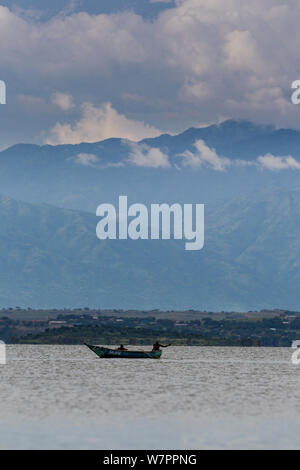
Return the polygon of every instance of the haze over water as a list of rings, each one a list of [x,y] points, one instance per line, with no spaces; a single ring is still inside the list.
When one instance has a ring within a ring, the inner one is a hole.
[[[141,360],[100,359],[84,346],[9,345],[7,349],[7,364],[0,366],[0,449],[142,449],[272,448],[300,448],[300,367],[291,363],[292,349],[286,348],[172,347],[163,351],[162,360]]]

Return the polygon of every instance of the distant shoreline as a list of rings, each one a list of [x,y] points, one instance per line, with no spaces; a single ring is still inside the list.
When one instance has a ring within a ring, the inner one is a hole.
[[[79,345],[83,339],[92,344],[142,346],[151,344],[158,339],[163,343],[170,343],[175,346],[219,346],[256,347],[260,346],[283,347],[290,347],[293,341],[300,339],[300,313],[282,310],[269,310],[258,312],[205,312],[188,310],[179,312],[154,310],[148,311],[100,310],[91,310],[87,307],[83,309],[69,310],[23,310],[19,309],[0,311],[0,339],[8,344],[49,344]]]

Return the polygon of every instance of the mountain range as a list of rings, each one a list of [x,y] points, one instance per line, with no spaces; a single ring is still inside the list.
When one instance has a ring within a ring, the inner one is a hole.
[[[270,154],[275,157],[292,156],[296,161],[300,161],[300,132],[292,130],[277,130],[268,126],[260,126],[247,122],[225,121],[224,123],[203,128],[191,128],[178,135],[162,135],[156,138],[143,140],[137,143],[119,139],[110,139],[100,142],[75,145],[42,146],[27,144],[19,144],[0,152],[0,192],[15,199],[35,203],[44,202],[66,208],[95,212],[97,205],[103,202],[116,202],[119,195],[124,193],[133,202],[203,202],[217,206],[224,201],[250,194],[266,187],[290,188],[299,186],[298,171],[275,171],[251,164],[256,162],[258,157]],[[214,150],[218,158],[224,158],[233,164],[229,167],[220,168],[211,165],[209,161],[203,161],[201,165],[195,166],[182,156],[187,151],[199,157],[195,144],[199,140],[204,142],[208,149]]]
[[[299,309],[300,257],[299,229],[300,219],[300,190],[273,190],[259,194],[254,198],[230,202],[208,214],[205,229],[205,245],[201,251],[189,252],[184,250],[184,242],[180,240],[98,240],[95,235],[97,219],[93,214],[58,208],[46,204],[36,205],[15,201],[5,196],[0,199],[1,226],[0,231],[0,302],[1,306],[46,307],[75,307],[94,306],[98,308],[181,309],[193,309],[241,311],[277,307]]]
[[[55,146],[17,145],[0,152],[0,217],[0,305],[30,307],[80,307],[162,309],[249,310],[278,307],[299,310],[298,289],[300,281],[300,188],[297,168],[273,171],[249,164],[265,154],[281,157],[290,155],[296,162],[300,161],[300,133],[292,130],[278,130],[245,122],[228,122],[199,129],[190,129],[177,136],[165,135],[136,143],[115,139],[89,144]],[[128,194],[129,202],[156,202],[205,203],[205,246],[198,252],[184,251],[184,242],[179,240],[97,240],[95,232],[98,219],[95,215],[96,206],[103,202],[115,203],[120,194]],[[195,144],[199,140],[228,162],[244,160],[248,165],[229,165],[219,170],[204,164],[196,168],[182,165],[179,155],[187,151],[194,152]],[[150,149],[157,149],[168,158],[168,166],[149,167],[142,154],[142,164],[133,164],[130,155],[140,149],[147,157]]]

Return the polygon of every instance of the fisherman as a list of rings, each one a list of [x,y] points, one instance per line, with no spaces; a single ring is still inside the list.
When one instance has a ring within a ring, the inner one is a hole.
[[[157,340],[153,345],[153,347],[152,352],[159,351],[161,346],[163,348],[170,346],[172,344],[164,345],[160,344]]]
[[[116,349],[119,351],[127,351],[127,350],[123,345],[122,343],[119,348]]]

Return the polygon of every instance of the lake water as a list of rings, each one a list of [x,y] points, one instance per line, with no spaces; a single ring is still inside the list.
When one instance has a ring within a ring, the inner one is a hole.
[[[286,348],[172,347],[163,351],[162,360],[141,359],[137,360],[101,359],[84,346],[60,346],[8,345],[7,350],[7,365],[0,365],[0,449],[7,449],[227,449],[276,448],[285,449],[300,448],[300,367],[291,363],[292,349]]]

